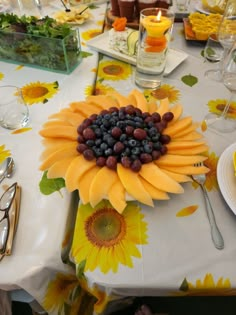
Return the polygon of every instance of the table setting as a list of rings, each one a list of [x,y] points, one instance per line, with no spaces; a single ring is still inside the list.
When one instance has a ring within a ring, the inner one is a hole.
[[[230,35],[228,41],[226,29],[216,39],[228,43],[222,67],[220,59],[213,63],[209,61],[213,49],[207,40],[187,39],[184,21],[176,22],[173,8],[149,8],[140,13],[138,27],[126,32],[132,23],[118,16],[114,27],[105,19],[111,8],[111,2],[76,3],[72,1],[38,1],[32,10],[23,0],[21,7],[13,0],[12,13],[21,16],[20,12],[37,12],[38,19],[53,18],[64,29],[71,29],[77,34],[72,41],[78,49],[76,63],[64,70],[41,67],[22,60],[0,60],[0,132],[2,140],[0,144],[0,205],[1,273],[0,290],[10,292],[25,292],[35,301],[40,312],[55,315],[87,314],[106,315],[130,304],[135,296],[176,296],[236,295],[235,246],[236,229],[235,206],[235,87],[235,42],[233,1],[229,0],[225,11],[230,12],[227,30]],[[216,116],[216,120],[233,127],[226,130],[214,128],[214,123],[207,120],[208,114]],[[209,70],[221,70],[222,80],[212,80],[205,74]],[[64,46],[66,67],[72,59],[70,46]],[[10,114],[8,98],[13,97],[13,111],[19,115]],[[137,81],[137,67],[147,82]],[[200,12],[191,5],[191,11],[188,15]],[[117,27],[122,34],[117,34],[111,29]],[[161,60],[158,66],[154,65],[153,59]],[[11,122],[14,117],[17,121],[16,126]]]

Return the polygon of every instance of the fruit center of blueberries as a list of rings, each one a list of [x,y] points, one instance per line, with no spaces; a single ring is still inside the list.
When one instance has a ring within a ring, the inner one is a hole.
[[[105,166],[116,171],[117,163],[121,163],[125,168],[129,168],[135,172],[140,171],[142,165],[158,159],[163,155],[167,153],[167,145],[171,140],[170,136],[163,133],[168,124],[174,117],[173,112],[167,112],[161,116],[158,112],[151,113],[143,112],[132,105],[120,108],[112,107],[107,110],[103,110],[98,114],[94,114],[84,120],[79,126],[77,130],[78,134],[78,142],[77,151],[82,154],[86,160],[90,161],[96,158],[96,165],[101,167]]]

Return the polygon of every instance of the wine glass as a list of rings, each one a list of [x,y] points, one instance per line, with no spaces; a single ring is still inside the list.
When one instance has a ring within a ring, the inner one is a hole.
[[[222,72],[222,80],[225,86],[231,93],[231,95],[221,115],[220,116],[212,113],[206,115],[205,120],[207,125],[220,132],[226,133],[234,131],[236,128],[236,119],[230,115],[230,106],[234,100],[236,102],[236,41],[235,43],[229,52],[224,62],[224,68]]]
[[[221,81],[222,79],[222,71],[224,66],[223,64],[226,57],[227,56],[230,49],[236,40],[236,19],[236,1],[234,0],[228,0],[218,31],[217,38],[219,42],[223,47],[223,54],[222,52],[221,58],[218,69],[212,70],[207,71],[205,75],[209,78],[216,81]]]

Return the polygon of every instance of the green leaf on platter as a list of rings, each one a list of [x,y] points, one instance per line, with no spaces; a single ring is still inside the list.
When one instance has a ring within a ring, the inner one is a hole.
[[[202,52],[199,54],[203,57],[205,57],[205,54],[204,49],[200,51]]]
[[[84,269],[86,264],[86,260],[82,260],[79,264],[76,265],[76,275],[78,279],[83,277],[84,275]]]
[[[181,291],[187,292],[189,289],[188,283],[186,279],[185,277],[179,289]]]
[[[43,174],[42,178],[39,184],[40,192],[45,195],[49,195],[57,191],[60,191],[60,189],[65,187],[65,180],[62,178],[52,179],[48,179],[47,176],[47,172],[46,170]]]
[[[90,4],[92,5],[88,5],[89,9],[95,9],[99,7],[94,4]]]
[[[198,83],[198,78],[190,74],[188,75],[186,75],[181,78],[182,82],[187,85],[191,87]]]
[[[82,51],[81,50],[80,54],[82,58],[86,58],[93,55],[93,54],[88,52]]]

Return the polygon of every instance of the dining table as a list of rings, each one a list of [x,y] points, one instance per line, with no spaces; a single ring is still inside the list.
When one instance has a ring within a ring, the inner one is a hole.
[[[79,31],[82,58],[80,64],[69,74],[60,73],[0,60],[0,85],[13,85],[21,88],[29,109],[30,122],[26,127],[15,130],[0,128],[0,162],[9,156],[14,157],[15,167],[12,176],[4,180],[0,186],[1,193],[14,182],[18,183],[22,190],[19,219],[11,255],[3,258],[0,262],[0,292],[8,292],[14,295],[18,293],[27,296],[35,309],[42,314],[57,315],[87,314],[106,315],[128,305],[138,296],[167,296],[171,297],[236,295],[236,271],[235,267],[236,251],[236,192],[236,186],[233,159],[233,154],[236,150],[236,132],[221,133],[203,124],[204,116],[210,112],[221,114],[230,95],[223,83],[211,80],[204,75],[207,70],[219,66],[206,60],[203,53],[206,42],[192,39],[187,40],[183,22],[174,23],[170,47],[174,65],[164,76],[161,87],[154,91],[135,86],[135,66],[128,61],[122,60],[114,54],[107,53],[102,46],[95,48],[90,43],[107,33],[111,27],[106,18],[110,8],[110,2],[99,0],[95,1],[88,6],[91,16],[85,23],[76,26]],[[42,138],[39,133],[48,117],[68,107],[70,103],[81,101],[92,95],[105,95],[112,92],[117,92],[127,97],[132,90],[138,90],[148,99],[153,99],[158,103],[167,97],[171,106],[181,104],[183,108],[183,116],[191,116],[195,122],[199,122],[199,130],[209,146],[204,163],[209,169],[206,178],[205,186],[213,208],[217,224],[224,240],[224,249],[218,249],[213,245],[204,196],[200,186],[193,181],[182,183],[184,194],[170,194],[170,199],[155,201],[152,207],[133,201],[119,217],[118,222],[115,214],[104,213],[104,220],[98,221],[92,238],[87,230],[89,220],[96,220],[96,213],[91,205],[82,205],[77,191],[69,192],[66,188],[62,178],[49,180],[40,168],[41,160],[44,149]],[[37,7],[24,4],[20,7],[18,1],[13,1],[8,11],[20,14],[51,15],[58,10],[65,10],[61,2],[52,0],[46,2],[39,11]],[[109,227],[115,231],[119,220],[123,233],[109,242],[105,242],[106,234],[104,230]],[[230,105],[230,117],[236,120],[236,102]],[[194,0],[190,9],[195,11]],[[185,57],[179,61],[178,54]]]

